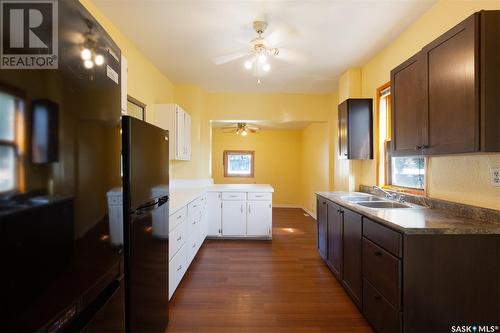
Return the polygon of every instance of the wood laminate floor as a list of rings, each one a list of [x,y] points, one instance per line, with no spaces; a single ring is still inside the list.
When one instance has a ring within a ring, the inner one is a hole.
[[[232,332],[281,333],[314,332],[372,332],[368,324],[337,281],[320,258],[316,249],[316,223],[310,216],[305,217],[301,209],[274,208],[273,213],[273,241],[206,240],[170,301],[170,321],[166,332],[215,332],[219,333]]]

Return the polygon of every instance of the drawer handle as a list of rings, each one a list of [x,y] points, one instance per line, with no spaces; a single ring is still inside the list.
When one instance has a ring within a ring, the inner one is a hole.
[[[198,205],[193,205],[193,208],[196,208],[197,206]]]
[[[264,196],[262,195],[256,195],[256,197],[260,198]]]
[[[236,195],[230,195],[230,197],[239,197]]]
[[[196,223],[196,221],[193,221],[192,225],[195,225]]]
[[[382,252],[378,251],[375,251],[374,254],[376,256],[382,256]]]
[[[176,217],[178,218],[176,219],[181,219],[182,217],[182,215],[180,215]]]
[[[177,271],[179,271],[183,268],[182,265],[179,265],[178,269],[177,267]]]
[[[374,298],[375,300],[380,301],[381,299],[381,297],[377,295],[375,295]]]
[[[179,236],[177,240],[178,241],[180,241],[182,238],[182,236]]]

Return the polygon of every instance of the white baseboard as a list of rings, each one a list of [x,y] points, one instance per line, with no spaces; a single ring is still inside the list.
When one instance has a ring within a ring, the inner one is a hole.
[[[313,213],[307,209],[303,207],[301,207],[302,209],[314,219],[316,220],[316,214]]]
[[[207,187],[213,185],[214,182],[212,178],[207,178],[209,179],[171,179],[170,182],[170,189],[182,189],[186,188],[203,187]]]
[[[273,202],[273,208],[303,208],[299,205],[295,204],[274,204]]]

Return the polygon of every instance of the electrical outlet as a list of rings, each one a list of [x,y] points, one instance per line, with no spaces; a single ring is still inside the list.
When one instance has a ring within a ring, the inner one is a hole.
[[[500,168],[495,168],[497,169],[491,169],[491,185],[494,186],[500,186]]]

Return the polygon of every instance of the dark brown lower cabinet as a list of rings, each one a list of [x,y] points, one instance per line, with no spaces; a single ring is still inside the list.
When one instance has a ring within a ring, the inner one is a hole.
[[[331,201],[318,196],[318,241],[320,254],[364,315],[376,332],[403,332],[407,333],[428,332],[451,332],[454,325],[477,325],[481,327],[500,326],[500,235],[474,234],[414,234],[402,233],[351,211]]]
[[[339,280],[340,282],[342,279],[342,274],[343,270],[342,263],[342,254],[343,250],[342,246],[343,242],[342,237],[343,230],[342,213],[341,207],[329,201],[327,204],[327,235],[328,250],[327,263],[329,264],[330,268]]]
[[[401,332],[401,313],[393,307],[376,288],[372,286],[368,280],[363,279],[363,313],[375,330],[380,333],[397,333]]]
[[[362,308],[362,216],[344,208],[341,208],[343,219],[343,277],[342,281],[343,285],[355,303],[360,308]]]
[[[320,255],[325,261],[327,258],[327,200],[318,197],[317,202],[317,247]]]

